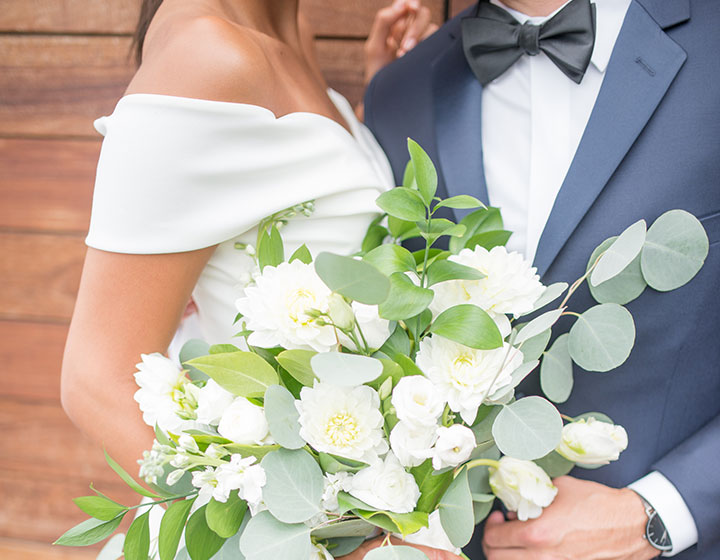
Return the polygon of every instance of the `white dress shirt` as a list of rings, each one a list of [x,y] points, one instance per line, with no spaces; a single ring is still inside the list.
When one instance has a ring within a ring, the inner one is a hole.
[[[605,72],[631,0],[601,0],[595,4],[597,19],[595,44],[590,64],[581,83],[577,84],[564,75],[543,52],[535,56],[523,55],[511,68],[482,89],[482,128],[483,160],[490,204],[502,210],[505,228],[514,232],[507,246],[533,261],[541,235],[585,129],[604,78]],[[666,526],[673,544],[673,550],[664,556],[672,556],[695,544],[698,538],[695,522],[682,497],[672,483],[660,473],[654,472],[630,486],[655,507]],[[498,0],[489,1],[506,10],[520,22],[539,24],[551,18],[556,12],[546,17],[530,17],[507,7]]]

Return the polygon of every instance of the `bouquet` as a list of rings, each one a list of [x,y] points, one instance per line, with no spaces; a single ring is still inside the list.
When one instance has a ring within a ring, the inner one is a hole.
[[[649,287],[666,292],[687,283],[701,268],[709,247],[700,222],[679,209],[664,213],[649,229],[643,219],[598,246],[588,260],[586,273],[571,284],[543,285],[528,261],[503,247],[508,239],[499,211],[466,194],[442,200],[436,196],[437,176],[433,163],[417,143],[409,141],[410,158],[402,186],[382,194],[376,202],[384,214],[370,226],[359,255],[312,254],[304,245],[286,259],[280,230],[294,214],[312,212],[312,203],[274,215],[260,224],[256,247],[238,246],[256,257],[257,272],[237,303],[238,345],[211,345],[191,340],[181,351],[180,365],[159,354],[143,355],[135,377],[140,388],[135,395],[146,423],[154,427],[157,440],[139,462],[143,487],[106,454],[109,465],[147,502],[127,508],[98,491],[74,501],[91,518],[70,530],[56,542],[73,546],[93,544],[111,535],[129,511],[139,509],[123,541],[124,559],[229,558],[301,560],[337,558],[353,551],[369,536],[386,533],[385,543],[365,556],[371,560],[426,558],[418,549],[390,544],[389,535],[459,553],[498,499],[522,521],[539,516],[558,493],[551,479],[575,468],[596,468],[617,459],[629,443],[625,430],[599,411],[569,418],[555,406],[567,400],[573,387],[573,363],[586,372],[607,372],[627,360],[635,339],[634,319],[624,306]],[[597,305],[579,313],[569,308],[570,298],[586,280]],[[544,396],[515,397],[516,387],[531,373],[538,373]],[[150,508],[167,506],[156,538],[150,538]],[[472,210],[458,223],[435,216],[442,207]],[[575,319],[571,329],[553,340],[552,328],[562,316]],[[424,248],[412,253],[401,244],[416,237],[424,241]]]

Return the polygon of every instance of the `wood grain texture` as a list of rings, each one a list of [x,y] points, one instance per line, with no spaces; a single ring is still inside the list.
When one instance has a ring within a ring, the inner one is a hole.
[[[0,31],[71,33],[132,33],[138,17],[140,0],[3,0],[0,16]],[[330,2],[323,0],[301,0],[301,8],[309,20],[315,33],[321,36],[363,37],[367,35],[377,10],[390,4],[390,0],[349,0]],[[440,0],[424,0],[424,4],[430,7],[436,22],[441,22],[444,15],[444,2]]]
[[[3,202],[0,206],[0,228],[45,231],[58,231],[84,233],[88,228],[95,171],[100,148],[100,141],[47,140],[43,139],[0,139],[0,198]]]
[[[71,315],[78,286],[85,249],[83,236],[13,233],[0,233],[0,276],[3,280],[3,288],[0,292],[0,319],[29,318],[57,321],[67,321]]]

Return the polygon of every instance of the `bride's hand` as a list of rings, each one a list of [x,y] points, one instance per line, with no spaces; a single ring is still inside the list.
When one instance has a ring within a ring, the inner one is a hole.
[[[393,545],[402,546],[410,546],[418,549],[425,553],[429,560],[463,560],[458,556],[448,551],[433,549],[428,547],[406,543],[394,538],[391,540]],[[352,553],[341,557],[337,560],[362,560],[368,552],[382,545],[385,537],[381,536],[366,542]]]

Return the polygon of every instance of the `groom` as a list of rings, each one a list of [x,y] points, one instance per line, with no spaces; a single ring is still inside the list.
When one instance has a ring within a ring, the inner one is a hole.
[[[599,470],[578,470],[556,481],[560,495],[539,519],[523,523],[494,512],[466,551],[473,560],[486,556],[489,560],[596,559],[650,559],[660,554],[684,560],[720,560],[720,184],[720,2],[716,0],[595,0],[482,0],[373,79],[365,99],[366,120],[390,158],[398,183],[407,160],[406,137],[417,140],[439,166],[441,196],[471,193],[502,209],[506,228],[515,232],[508,246],[532,258],[545,284],[580,277],[593,248],[642,217],[650,223],[665,211],[680,207],[700,217],[712,245],[704,268],[690,284],[663,295],[650,289],[629,305],[637,323],[637,342],[629,361],[607,375],[576,370],[574,394],[560,409],[571,416],[600,409],[628,430],[630,443],[620,460]],[[571,299],[571,309],[582,311],[594,304],[586,288]],[[526,385],[524,393],[539,392],[538,386]]]

